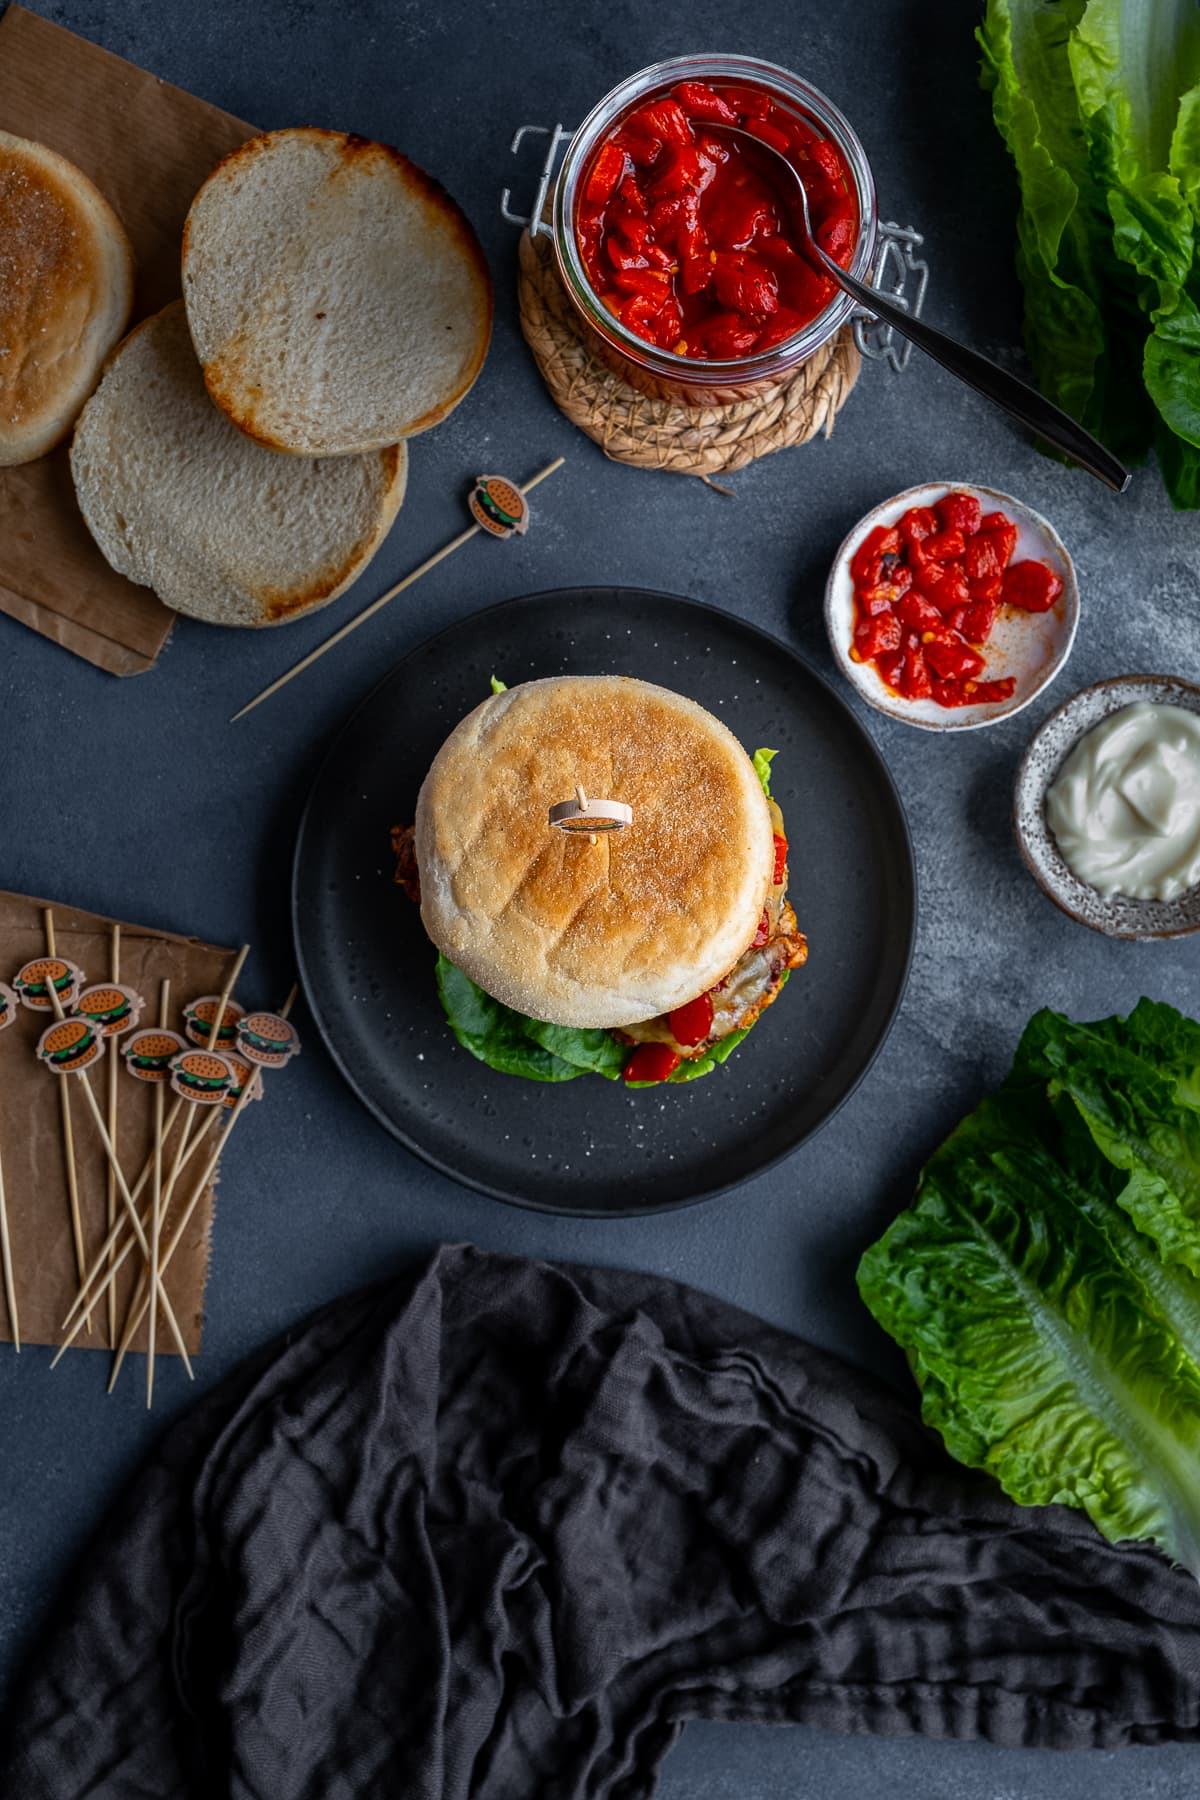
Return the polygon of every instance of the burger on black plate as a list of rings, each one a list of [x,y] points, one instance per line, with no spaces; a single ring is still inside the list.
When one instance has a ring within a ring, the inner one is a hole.
[[[438,990],[458,1042],[496,1070],[550,1082],[593,1072],[634,1084],[692,1079],[723,1061],[807,957],[806,945],[787,897],[787,843],[783,818],[769,791],[770,750],[750,757],[721,721],[684,696],[639,680],[600,676],[551,678],[497,691],[459,724],[439,751],[419,792],[414,826],[394,831],[398,881],[419,903],[425,929],[438,949]]]

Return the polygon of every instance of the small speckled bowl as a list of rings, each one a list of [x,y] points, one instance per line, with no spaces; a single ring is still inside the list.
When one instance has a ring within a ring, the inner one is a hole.
[[[1013,813],[1016,842],[1031,873],[1048,897],[1073,919],[1107,935],[1139,941],[1176,937],[1200,930],[1200,884],[1171,901],[1140,900],[1116,894],[1107,899],[1074,875],[1061,855],[1045,817],[1045,798],[1064,760],[1082,736],[1108,716],[1138,702],[1175,705],[1200,714],[1200,687],[1179,677],[1132,675],[1101,681],[1075,694],[1046,720],[1028,746],[1017,775]]]
[[[1048,521],[1028,506],[1003,492],[968,483],[930,483],[909,489],[872,510],[855,525],[838,550],[828,578],[825,597],[826,629],[840,670],[868,704],[888,716],[929,731],[961,731],[985,727],[1020,712],[1049,684],[1065,664],[1073,645],[1079,617],[1079,592],[1072,559]],[[1042,614],[1025,614],[1003,607],[985,650],[986,666],[982,679],[1016,678],[1016,689],[1009,700],[947,710],[931,700],[908,701],[891,692],[872,665],[855,662],[850,654],[855,608],[850,562],[862,541],[873,527],[894,525],[908,508],[932,506],[953,491],[977,496],[985,513],[1001,510],[1017,525],[1019,536],[1012,560],[1038,559],[1047,563],[1062,580],[1063,590],[1052,609]]]

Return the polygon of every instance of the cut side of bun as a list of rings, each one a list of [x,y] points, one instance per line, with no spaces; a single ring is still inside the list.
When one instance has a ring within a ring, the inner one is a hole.
[[[342,133],[306,128],[277,131],[251,140],[225,158],[196,195],[184,231],[183,288],[192,335],[212,399],[242,431],[274,449],[309,455],[343,454],[382,447],[438,423],[465,396],[483,364],[492,325],[492,285],[479,241],[459,208],[435,181],[391,147]]]
[[[134,258],[127,236],[115,213],[91,181],[72,162],[41,145],[0,131],[0,466],[20,464],[40,457],[66,436],[99,377],[104,359],[126,328],[133,300]]]
[[[71,452],[72,475],[83,516],[109,564],[135,582],[151,586],[169,607],[199,619],[221,625],[262,626],[285,623],[334,599],[360,575],[382,541],[403,499],[408,459],[403,444],[361,456],[317,459],[282,457],[249,441],[210,403],[192,347],[182,302],[175,302],[136,328],[115,352],[99,387],[80,417]]]
[[[434,944],[486,992],[531,1018],[576,1027],[619,1027],[669,1012],[720,982],[755,936],[773,874],[773,829],[766,799],[747,753],[721,721],[685,697],[637,679],[599,676],[554,678],[523,684],[490,698],[460,723],[438,753],[417,798],[416,837],[423,922]],[[573,797],[577,784],[591,797],[631,805],[634,821],[624,830],[589,836],[563,833],[548,825],[549,807]]]

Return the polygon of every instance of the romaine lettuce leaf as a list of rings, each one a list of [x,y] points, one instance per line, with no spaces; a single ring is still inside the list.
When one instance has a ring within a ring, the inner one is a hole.
[[[1124,370],[1112,367],[1112,314],[1116,295],[1132,286],[1127,272],[1120,270],[1111,241],[1104,190],[1094,182],[1068,55],[1071,30],[1082,18],[1085,0],[988,0],[984,23],[976,33],[982,51],[981,80],[991,93],[994,121],[1015,162],[1021,190],[1016,261],[1025,297],[1024,332],[1027,351],[1041,390],[1121,454],[1133,454],[1145,448],[1148,435],[1145,401]],[[1146,331],[1132,299],[1126,304],[1126,328],[1134,331],[1138,355]]]
[[[1080,1026],[1047,1011],[1030,1021],[1009,1080],[962,1123],[925,1166],[915,1202],[862,1257],[859,1292],[878,1321],[905,1349],[922,1392],[923,1415],[961,1461],[992,1471],[1012,1498],[1027,1504],[1059,1502],[1083,1507],[1109,1539],[1148,1538],[1200,1576],[1200,1284],[1192,1272],[1200,1231],[1177,1181],[1190,1188],[1200,1168],[1192,1163],[1200,1070],[1200,1027],[1165,1006],[1144,1002],[1129,1017]]]
[[[1021,1040],[1017,1068],[1043,1085],[1051,1100],[1064,1096],[1075,1108],[1097,1147],[1112,1165],[1133,1177],[1122,1199],[1136,1226],[1154,1240],[1161,1259],[1200,1275],[1200,1026],[1169,1006],[1143,999],[1127,1019],[1113,1018],[1094,1025],[1077,1025],[1047,1010],[1034,1017]]]
[[[1154,443],[1168,492],[1178,508],[1200,504],[1200,206],[1200,11],[1193,0],[990,0],[980,32],[982,82],[992,93],[994,119],[1015,160],[1021,191],[1016,260],[1025,295],[1025,340],[1038,385],[1125,458],[1139,457]]]
[[[1200,11],[1193,0],[1090,0],[1070,42],[1068,54],[1094,179],[1105,195],[1116,254],[1135,277],[1140,304],[1150,324],[1142,358],[1143,385],[1166,428],[1190,446],[1200,445],[1200,306],[1193,290],[1196,248],[1194,214],[1179,170],[1188,170],[1192,140],[1188,128],[1178,131],[1182,101],[1200,85]],[[1173,462],[1180,461],[1180,491],[1186,499],[1186,451],[1162,469],[1173,498],[1178,500]]]

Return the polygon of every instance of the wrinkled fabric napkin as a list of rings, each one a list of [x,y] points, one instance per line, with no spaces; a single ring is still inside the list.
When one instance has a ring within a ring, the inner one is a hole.
[[[19,1697],[0,1787],[7,1800],[88,1795],[254,1800],[459,1800],[638,1800],[688,1717],[727,1718],[1076,1748],[1196,1738],[1200,1731],[1200,1589],[1147,1548],[1108,1546],[1081,1515],[1057,1508],[1018,1510],[987,1480],[955,1467],[899,1398],[838,1360],[698,1292],[626,1271],[545,1266],[459,1247],[440,1250],[420,1274],[342,1299],[244,1368],[170,1432],[84,1565]]]

